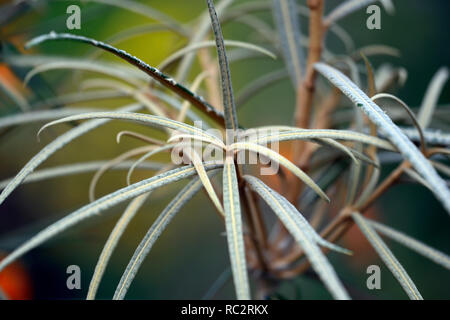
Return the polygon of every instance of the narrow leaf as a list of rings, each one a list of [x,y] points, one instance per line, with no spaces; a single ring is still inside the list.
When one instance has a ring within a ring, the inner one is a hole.
[[[377,105],[343,74],[337,70],[322,63],[316,63],[315,68],[344,93],[354,103],[362,109],[373,123],[377,126],[398,149],[402,154],[413,166],[420,175],[431,185],[436,196],[441,202],[449,214],[450,212],[450,192],[445,182],[437,173],[430,163],[418,149]]]
[[[283,55],[285,60],[287,68],[294,86],[296,89],[304,76],[306,69],[305,55],[301,46],[302,41],[301,36],[300,25],[298,18],[295,1],[291,0],[273,0],[273,10],[275,21],[281,41]]]
[[[418,116],[418,121],[422,128],[427,128],[430,123],[436,106],[440,95],[443,88],[448,79],[449,75],[448,68],[444,67],[439,69],[432,79],[427,90],[420,109]]]
[[[238,300],[250,300],[250,292],[246,261],[242,223],[238,185],[235,166],[233,158],[228,156],[225,161],[223,173],[223,196],[225,215],[225,221],[229,252],[234,283],[236,294]]]
[[[238,122],[236,113],[236,109],[234,101],[232,85],[231,80],[231,76],[223,37],[219,21],[214,7],[213,0],[207,0],[207,3],[210,15],[212,28],[215,36],[218,58],[219,62],[219,66],[221,77],[221,82],[223,94],[223,105],[224,109],[225,125],[227,129],[238,130]]]
[[[202,185],[198,179],[195,179],[181,190],[177,196],[173,199],[158,217],[139,244],[125,270],[116,289],[113,299],[118,300],[122,300],[125,296],[141,265],[145,258],[160,235],[186,202],[188,201],[201,189]]]
[[[150,193],[146,193],[139,196],[132,200],[116,224],[114,228],[110,234],[107,241],[104,246],[97,262],[94,273],[91,280],[86,300],[94,300],[99,286],[107,265],[121,237],[125,231],[130,221],[131,221],[147,199]]]
[[[191,102],[191,104],[197,107],[219,123],[224,124],[223,115],[206,102],[203,97],[197,95],[178,83],[173,79],[162,73],[154,67],[152,67],[141,60],[129,54],[123,50],[117,49],[105,43],[92,39],[86,37],[69,34],[57,34],[51,31],[51,33],[37,37],[27,43],[26,47],[28,48],[50,40],[70,40],[89,44],[107,51],[115,55],[140,69],[142,71],[181,97]]]
[[[193,176],[195,173],[195,168],[192,166],[184,166],[141,181],[134,184],[118,190],[103,197],[77,210],[49,226],[40,232],[16,249],[0,262],[0,271],[20,257],[29,251],[40,245],[71,227],[89,218],[99,214],[103,211],[118,204],[168,184]],[[210,164],[204,165],[208,171],[219,167],[222,165]]]
[[[308,223],[296,209],[296,215],[287,200],[268,187],[258,179],[247,175],[245,178],[250,185],[267,203],[277,215],[278,217],[296,240],[300,246],[305,252],[313,267],[323,282],[335,299],[347,300],[349,297],[345,289],[336,274],[333,268],[320,249],[317,243],[320,238],[315,235]]]

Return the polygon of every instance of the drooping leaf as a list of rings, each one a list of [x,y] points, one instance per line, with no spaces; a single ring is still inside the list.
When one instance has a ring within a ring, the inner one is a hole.
[[[222,124],[224,120],[223,115],[211,106],[201,97],[192,92],[185,87],[178,83],[173,79],[162,73],[154,67],[152,67],[141,60],[129,54],[123,50],[117,49],[105,43],[86,37],[69,34],[57,34],[51,31],[51,33],[37,37],[27,43],[26,47],[29,48],[50,40],[69,40],[89,44],[109,52],[135,66],[160,83],[184,99],[189,101],[212,118]]]
[[[417,171],[433,188],[434,193],[441,202],[449,214],[450,212],[450,192],[445,182],[436,172],[429,162],[417,148],[378,106],[342,73],[335,69],[322,63],[316,63],[315,68],[344,93],[349,99],[363,110],[369,118],[398,149],[402,154],[412,165]]]
[[[238,142],[233,144],[229,147],[232,151],[233,149],[242,150],[247,150],[261,154],[276,162],[281,164],[284,166],[311,188],[322,198],[327,201],[330,201],[328,197],[322,189],[305,173],[299,168],[286,158],[278,153],[266,147],[253,143]]]
[[[89,121],[70,130],[57,138],[46,146],[28,162],[5,188],[0,195],[0,205],[4,201],[13,190],[36,168],[58,150],[77,138],[102,125],[106,124],[110,120],[106,119],[98,119]],[[121,111],[138,111],[142,106],[138,104],[134,104],[118,109]]]
[[[124,272],[116,289],[113,299],[116,300],[123,300],[141,265],[147,255],[158,238],[167,226],[187,201],[188,201],[201,189],[202,185],[198,179],[195,179],[181,190],[179,194],[172,200],[154,222],[138,246],[128,264]]]
[[[221,77],[222,95],[224,112],[225,122],[226,129],[238,130],[238,123],[231,79],[230,69],[228,64],[228,60],[222,32],[219,20],[213,4],[213,0],[207,0],[207,3],[210,15],[212,28],[214,33],[219,63],[219,68]]]
[[[245,178],[250,185],[267,203],[277,215],[284,225],[296,240],[300,246],[305,252],[314,269],[317,273],[335,299],[340,299],[344,300],[349,299],[347,292],[338,278],[335,271],[318,246],[318,242],[320,238],[313,230],[297,210],[292,210],[293,208],[287,200],[268,187],[258,179],[247,175]]]
[[[366,222],[366,219],[356,212],[352,214],[353,219],[383,261],[390,270],[396,279],[397,279],[404,290],[412,300],[421,300],[423,299],[420,293],[411,279],[403,267],[390,250],[382,240],[377,234],[370,224]]]

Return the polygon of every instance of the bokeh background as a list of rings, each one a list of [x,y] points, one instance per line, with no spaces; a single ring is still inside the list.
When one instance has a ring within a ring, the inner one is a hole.
[[[224,228],[204,194],[199,194],[183,210],[157,242],[138,274],[127,296],[131,299],[201,299],[214,280],[229,266]],[[382,8],[382,30],[368,30],[365,26],[367,16],[363,10],[353,14],[339,23],[351,34],[358,48],[370,44],[383,44],[397,47],[401,52],[401,57],[376,57],[371,60],[375,67],[386,61],[409,70],[407,83],[395,93],[412,107],[419,106],[430,79],[440,66],[450,66],[450,47],[448,40],[450,2],[446,0],[395,0],[396,14],[390,17]],[[0,274],[0,285],[14,285],[18,298],[50,299],[84,299],[99,254],[124,205],[111,210],[101,218],[90,221],[28,253],[9,274]],[[88,202],[88,187],[92,173],[20,186],[0,207],[0,250],[5,254],[45,226]],[[100,39],[105,39],[127,28],[151,22],[145,17],[109,6],[81,1],[36,1],[24,14],[1,26],[0,39],[13,43],[25,54],[21,46],[34,36],[51,31],[66,32],[66,7],[72,3],[81,6],[82,21],[81,29],[70,32]],[[436,248],[448,253],[450,245],[448,216],[428,190],[421,186],[401,184],[394,187],[379,200],[369,216],[415,237]],[[352,258],[330,254],[331,259],[342,279],[352,288],[356,297],[363,299],[406,299],[405,295],[396,281],[357,230],[352,230],[341,243],[356,253]],[[155,192],[146,206],[129,226],[113,257],[100,287],[98,298],[111,299],[118,281],[138,243],[158,214],[182,185],[178,184]],[[141,143],[129,139],[119,145],[115,141],[115,134],[121,130],[131,128],[144,133],[151,131],[125,123],[113,122],[78,139],[46,161],[43,167],[100,159],[109,159]],[[256,95],[239,112],[239,120],[246,127],[272,124],[291,125],[295,97],[290,81],[286,79]],[[40,142],[36,142],[35,135],[41,124],[33,124],[13,129],[0,138],[0,179],[12,177],[29,159],[54,138],[67,130],[67,126],[57,126],[43,135]],[[387,240],[393,251],[407,270],[426,299],[450,299],[450,273],[413,252]],[[168,55],[185,44],[181,38],[165,31],[139,36],[121,43],[119,47],[139,57],[152,65],[157,65]],[[78,90],[78,83],[72,71],[51,71],[34,78],[29,85],[39,87],[39,92],[30,97],[35,101]],[[264,59],[234,63],[231,67],[234,88],[237,93],[251,81],[264,73],[281,68],[283,62]],[[183,22],[193,21],[206,9],[204,0],[142,1]],[[300,277],[282,285],[280,292],[285,296],[309,299],[325,299],[330,297],[320,283],[307,277]],[[85,45],[63,42],[40,45],[33,53],[82,58],[93,50]],[[254,33],[240,23],[224,25],[225,38],[255,42]],[[99,185],[98,196],[125,185],[125,172],[107,173]],[[366,267],[371,264],[382,265],[382,291],[366,290]],[[66,286],[66,267],[74,264],[80,266],[82,273],[82,290],[68,290]],[[104,100],[82,106],[112,108],[130,102],[126,98],[112,101]],[[7,115],[18,111],[5,97],[0,95],[0,115]],[[339,41],[330,36],[326,46],[335,53],[343,53],[343,48]],[[215,298],[234,298],[230,281]],[[440,100],[440,104],[450,103],[450,91],[447,83]],[[326,0],[327,12],[342,1]],[[103,53],[100,59],[117,62],[116,58]],[[272,24],[272,15],[260,13],[260,17]],[[382,172],[385,176],[394,166],[386,166]],[[139,172],[135,178],[145,178],[149,173]],[[7,73],[6,66],[2,65],[2,76]],[[6,12],[0,8],[0,19]],[[236,0],[236,5],[246,1]]]

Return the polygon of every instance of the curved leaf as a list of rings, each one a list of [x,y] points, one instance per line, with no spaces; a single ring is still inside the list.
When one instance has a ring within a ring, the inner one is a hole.
[[[245,178],[250,185],[267,203],[277,215],[301,247],[305,252],[313,267],[323,282],[335,299],[340,299],[345,300],[349,299],[347,292],[338,278],[333,268],[320,249],[317,243],[321,239],[309,225],[309,224],[301,215],[297,210],[293,211],[291,206],[287,200],[268,187],[258,179],[247,175]],[[323,243],[327,243],[322,239]]]
[[[50,40],[70,40],[89,44],[107,51],[135,66],[160,83],[181,97],[191,102],[195,106],[197,107],[219,123],[224,124],[223,115],[206,102],[203,97],[197,95],[178,83],[173,79],[162,73],[154,67],[152,67],[141,60],[129,54],[123,50],[117,49],[105,43],[92,39],[86,37],[69,34],[57,34],[51,31],[51,33],[37,37],[27,43],[26,46],[28,48]]]
[[[198,179],[194,179],[194,180],[181,190],[181,191],[168,205],[158,217],[139,244],[125,270],[116,289],[113,299],[116,300],[123,300],[141,265],[147,255],[158,238],[170,222],[186,202],[188,201],[201,189],[202,185]]]
[[[379,236],[378,236],[369,223],[367,223],[365,218],[360,215],[360,214],[356,212],[352,214],[352,216],[355,222],[376,251],[380,257],[393,274],[408,295],[412,300],[423,300],[422,296],[409,276],[402,266]]]
[[[291,0],[273,0],[273,11],[276,24],[281,41],[283,55],[285,60],[287,69],[291,78],[291,80],[295,88],[297,88],[306,71],[306,66],[305,55],[301,46],[302,41],[301,36],[300,25],[298,18],[295,1]]]
[[[370,119],[387,137],[398,149],[402,154],[412,165],[421,176],[433,187],[433,191],[436,196],[441,202],[449,214],[450,212],[450,192],[445,182],[437,173],[429,162],[417,148],[392,121],[377,105],[343,74],[337,70],[322,63],[316,63],[315,68],[344,93],[354,103],[362,109]]]

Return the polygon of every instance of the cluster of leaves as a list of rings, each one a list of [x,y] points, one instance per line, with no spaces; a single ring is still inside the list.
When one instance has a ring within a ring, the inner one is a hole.
[[[450,214],[450,193],[446,182],[437,172],[449,176],[450,170],[442,161],[449,153],[450,135],[430,129],[440,92],[449,75],[446,68],[441,69],[432,80],[417,117],[403,101],[385,91],[402,81],[405,71],[384,65],[375,73],[366,57],[383,54],[396,55],[397,50],[384,46],[369,46],[356,51],[351,37],[337,24],[338,20],[375,1],[344,1],[323,18],[323,0],[308,1],[309,9],[299,5],[293,0],[253,1],[231,7],[233,0],[221,0],[215,9],[213,0],[206,0],[207,9],[194,26],[183,25],[161,12],[138,2],[127,0],[90,0],[106,5],[111,5],[149,17],[158,22],[125,30],[104,42],[77,35],[49,33],[27,42],[26,49],[51,41],[69,41],[83,43],[113,54],[129,65],[94,62],[96,52],[87,60],[16,54],[5,59],[10,66],[33,67],[24,78],[24,83],[44,72],[59,69],[87,70],[104,76],[84,81],[84,88],[96,90],[62,96],[32,105],[20,94],[1,81],[1,89],[23,112],[0,118],[0,129],[46,120],[53,120],[41,128],[38,135],[47,128],[62,123],[78,124],[46,146],[27,163],[14,178],[1,182],[0,205],[21,184],[80,173],[96,171],[90,187],[91,202],[44,229],[10,253],[0,264],[0,271],[26,253],[70,228],[123,202],[130,202],[112,231],[99,257],[86,298],[94,299],[106,267],[124,231],[154,190],[183,179],[190,181],[158,216],[136,249],[115,291],[114,299],[123,299],[144,260],[159,236],[179,211],[195,194],[204,189],[225,225],[233,280],[237,299],[252,299],[248,270],[258,270],[254,281],[264,283],[269,279],[285,279],[304,272],[310,264],[334,299],[350,299],[349,295],[326,256],[327,249],[350,255],[349,251],[335,244],[353,222],[357,224],[411,299],[423,299],[421,294],[405,270],[380,237],[379,233],[399,242],[449,269],[450,257],[400,232],[366,218],[362,215],[384,191],[403,174],[429,188]],[[167,135],[167,142],[130,131],[122,131],[117,136],[118,142],[124,135],[146,142],[146,146],[131,150],[109,161],[78,163],[35,171],[45,160],[77,138],[107,124],[112,120],[124,120],[162,129]],[[272,126],[245,129],[238,123],[237,108],[259,91],[289,75],[298,97],[296,126]],[[166,29],[170,30],[187,39],[187,45],[174,53],[156,68],[112,45],[137,35]],[[261,56],[283,56],[286,68],[264,76],[246,87],[235,102],[229,63]],[[278,178],[292,185],[293,194],[277,192],[236,161],[238,154],[243,152],[257,153],[280,164],[296,178],[292,183],[281,170]],[[183,139],[211,145],[224,154],[223,162],[208,162],[187,145],[182,151],[192,164],[183,166],[170,163],[148,162],[148,158],[160,152],[172,150]],[[127,186],[95,200],[95,187],[101,176],[109,169],[128,169]],[[263,46],[223,38],[220,24],[236,21],[249,25],[264,41]],[[130,96],[137,102],[114,111],[64,107],[72,102]],[[331,201],[326,193],[334,193],[337,203],[343,203],[336,216],[322,232],[316,231],[317,221],[323,217],[322,200]],[[349,53],[344,58],[322,47],[324,34],[329,30],[342,40]],[[286,249],[282,242],[267,235],[268,221],[264,221],[259,204],[261,198],[278,218],[270,226],[283,239],[293,240]],[[314,84],[319,73],[334,86],[323,103],[314,103]],[[375,101],[392,99],[399,105],[392,113],[396,121],[411,119],[414,127],[398,127]],[[295,159],[289,159],[263,145],[293,140]],[[387,179],[379,183],[380,167],[393,156],[402,163]],[[198,119],[212,127],[232,133],[225,143],[215,135],[191,124]],[[190,89],[184,85],[196,56],[204,69],[192,82]],[[156,170],[158,174],[131,184],[131,175],[136,168]],[[338,194],[334,187],[347,169],[351,178],[345,195]],[[273,10],[275,29],[251,13]],[[341,92],[353,103],[354,107],[337,110]],[[300,29],[300,17],[309,19],[309,39]],[[202,81],[206,81],[208,100],[197,94]],[[217,50],[218,64],[209,57],[210,52],[203,49],[214,46]],[[174,79],[165,74],[166,67],[176,65],[177,71]],[[361,88],[360,73],[367,75],[367,95]],[[243,141],[238,138],[255,131],[259,133],[256,139]],[[216,186],[215,174],[222,173],[222,188]],[[392,2],[386,0],[381,3],[392,12]],[[206,41],[211,28],[215,41]],[[300,211],[312,212],[308,221]],[[222,102],[216,92],[220,82]],[[229,56],[228,47],[237,47]],[[139,155],[137,162],[128,160]]]

